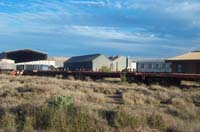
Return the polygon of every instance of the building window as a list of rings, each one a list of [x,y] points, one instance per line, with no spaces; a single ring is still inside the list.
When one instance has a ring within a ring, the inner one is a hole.
[[[162,69],[165,69],[166,68],[166,64],[162,64]]]
[[[152,69],[152,64],[148,64],[148,68],[151,69]]]
[[[114,70],[114,65],[115,64],[111,63],[110,68],[113,72]]]
[[[159,69],[159,64],[154,64],[154,69]]]
[[[200,74],[200,63],[198,63],[197,66],[197,73]]]
[[[182,70],[182,66],[183,65],[179,64],[177,66],[177,71],[178,73],[182,73],[183,71]]]
[[[144,64],[141,64],[140,67],[142,69],[144,69]]]

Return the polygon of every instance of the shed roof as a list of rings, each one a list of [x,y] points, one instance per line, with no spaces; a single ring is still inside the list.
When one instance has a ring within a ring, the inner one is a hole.
[[[93,54],[91,55],[78,56],[72,57],[70,59],[65,62],[67,63],[71,63],[84,62],[88,62],[92,61],[96,58],[100,56],[102,54]]]
[[[7,51],[1,52],[4,53],[11,53],[24,52],[32,52],[36,53],[45,54],[46,56],[47,53],[42,52],[30,49],[18,49],[20,50]]]
[[[172,58],[168,58],[167,61],[179,61],[192,60],[200,60],[200,51],[195,51],[191,52],[178,56]]]
[[[112,61],[116,60],[122,57],[127,58],[124,56],[111,56],[108,58]]]
[[[165,62],[165,60],[163,59],[145,59],[141,60],[137,60],[136,62],[141,63],[158,63]]]
[[[10,59],[0,59],[0,64],[2,62],[11,63],[15,63],[15,61]]]
[[[59,61],[63,61],[63,62],[68,60],[70,58],[66,57],[48,57],[47,61],[48,60]]]

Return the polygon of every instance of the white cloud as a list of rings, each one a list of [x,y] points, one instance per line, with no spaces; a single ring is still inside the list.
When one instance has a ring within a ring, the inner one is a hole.
[[[0,2],[0,6],[6,6],[6,4],[2,2]]]
[[[159,1],[153,2],[153,0],[142,0],[142,2],[134,0],[120,1],[116,1],[112,2],[109,0],[99,0],[91,1],[93,0],[71,1],[60,2],[58,1],[52,1],[34,0],[36,1],[24,4],[23,3],[14,5],[13,4],[5,3],[0,2],[0,6],[6,6],[18,8],[23,11],[18,12],[6,13],[0,13],[0,34],[6,34],[17,35],[22,33],[26,35],[31,34],[37,35],[46,34],[58,34],[67,36],[72,35],[77,36],[77,39],[80,39],[79,36],[85,36],[89,38],[87,41],[91,41],[90,40],[90,37],[93,44],[95,39],[100,46],[103,39],[104,41],[103,45],[110,48],[115,47],[120,48],[120,47],[124,50],[128,50],[132,48],[137,45],[139,48],[152,47],[159,47],[165,49],[170,49],[185,50],[185,48],[181,48],[177,45],[186,41],[184,37],[178,42],[176,36],[169,37],[171,34],[168,36],[160,37],[156,31],[151,32],[151,28],[147,27],[150,22],[155,20],[150,17],[146,19],[150,21],[142,21],[143,24],[147,26],[141,27],[145,29],[143,30],[138,30],[130,31],[129,29],[137,28],[137,27],[141,28],[140,24],[133,26],[126,20],[133,20],[128,18],[123,21],[121,15],[117,16],[110,17],[112,14],[116,15],[118,14],[108,12],[107,19],[113,19],[113,25],[115,25],[116,20],[120,20],[125,26],[117,27],[112,27],[108,26],[105,21],[104,27],[101,24],[101,20],[103,24],[105,20],[102,20],[98,18],[99,13],[101,15],[100,9],[97,16],[96,14],[85,12],[84,8],[79,8],[79,5],[83,5],[90,9],[90,6],[98,6],[107,8],[127,9],[132,12],[123,13],[129,17],[134,16],[134,20],[140,19],[143,20],[145,16],[141,13],[138,17],[136,12],[134,15],[134,10],[142,11],[146,11],[145,15],[152,11],[154,13],[159,13],[158,17],[159,19],[160,15],[166,16],[166,20],[169,20],[169,23],[173,19],[188,21],[186,27],[191,25],[193,26],[200,27],[200,19],[199,15],[200,11],[200,2],[185,2]],[[76,23],[76,14],[80,13],[80,23]],[[163,28],[161,24],[157,25],[153,24],[149,26],[153,26],[159,29]],[[194,45],[194,42],[188,37],[188,45]],[[86,22],[84,16],[86,13],[90,18]],[[169,26],[164,28],[168,28],[171,30],[170,24]],[[94,14],[97,20],[93,19]],[[105,19],[107,14],[103,14]],[[121,41],[113,41],[111,40],[123,40]],[[168,43],[173,40],[173,44]],[[169,34],[164,32],[163,32],[163,34]],[[176,33],[176,30],[172,31]],[[165,43],[167,40],[168,44]],[[174,23],[175,25],[179,23]],[[81,22],[82,19],[84,22]],[[128,41],[127,43],[124,41]]]
[[[95,6],[102,6],[103,7],[107,4],[103,1],[89,1],[85,0],[87,1],[71,1],[68,3],[80,5]]]
[[[173,5],[171,5],[171,6],[166,8],[166,11],[171,12],[169,13],[184,12],[195,13],[200,11],[200,3],[198,2],[179,2],[181,3],[177,3]]]
[[[200,27],[200,15],[199,17],[200,11],[200,2],[181,2],[170,6],[166,8],[165,7],[165,12],[170,14],[171,15],[188,22],[188,26],[190,27],[192,26],[196,27]]]
[[[71,31],[72,33],[81,35],[86,36],[99,38],[104,39],[110,39],[125,40],[136,41],[140,42],[160,40],[161,39],[154,34],[150,33],[144,33],[137,32],[137,31],[133,33],[127,32],[123,32],[114,28],[115,27],[107,27],[87,26],[81,26],[75,25],[73,26],[67,26],[64,28],[68,31]]]
[[[115,7],[120,9],[121,7],[122,9],[122,4],[120,2],[116,2],[115,5]]]

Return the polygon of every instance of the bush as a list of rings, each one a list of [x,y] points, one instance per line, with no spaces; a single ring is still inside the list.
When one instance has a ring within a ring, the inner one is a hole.
[[[123,72],[120,76],[120,78],[122,82],[126,82],[127,80],[126,74],[124,73]]]
[[[140,120],[137,116],[133,116],[128,114],[124,112],[118,112],[115,118],[115,122],[114,120],[115,126],[119,129],[129,127],[131,127],[133,129],[137,128],[141,125],[141,121]]]
[[[101,71],[104,72],[110,72],[111,71],[110,68],[109,68],[106,66],[102,66]]]
[[[31,132],[35,130],[56,131],[69,132],[67,131],[76,132],[101,132],[108,131],[109,127],[107,126],[106,122],[98,118],[98,113],[96,116],[93,112],[92,114],[88,112],[88,110],[82,108],[76,107],[73,106],[73,100],[71,97],[61,96],[56,96],[56,97],[50,100],[47,105],[38,107],[37,108],[33,107],[26,106],[20,106],[12,110],[13,113],[6,113],[2,118],[0,124],[0,128],[11,131],[18,131]]]
[[[164,131],[166,129],[164,120],[163,119],[161,115],[159,115],[152,113],[154,114],[152,114],[148,116],[147,117],[147,124],[152,128],[156,128],[156,129]]]
[[[83,79],[86,81],[92,81],[92,78],[89,76],[87,76]]]
[[[56,74],[58,75],[54,76],[58,79],[62,79],[63,77],[63,75]]]
[[[0,127],[4,129],[7,129],[11,131],[15,131],[16,129],[16,122],[15,124],[16,117],[13,115],[9,113],[5,113],[5,114],[2,118],[0,123]]]
[[[111,110],[103,110],[105,111],[100,111],[101,116],[105,119],[106,119],[107,123],[111,126],[114,126],[115,120],[116,112]]]
[[[27,132],[34,132],[33,126],[33,122],[31,118],[29,117],[27,117],[25,121],[24,128],[24,130],[22,131]]]
[[[71,75],[70,75],[66,77],[68,78],[66,79],[71,80],[75,80],[75,77]]]
[[[24,128],[26,113],[25,115],[26,111],[22,108],[23,109],[19,108],[15,113],[16,117],[17,129],[18,131],[22,131]]]
[[[52,108],[56,110],[67,109],[71,109],[73,105],[73,99],[70,97],[60,96],[56,96],[56,97],[49,101],[48,103],[48,107]]]
[[[81,108],[75,108],[72,110],[68,111],[64,109],[58,111],[49,107],[45,107],[41,109],[39,109],[36,111],[35,122],[35,128],[37,128],[37,130],[57,131],[68,132],[68,131],[73,132],[101,132],[108,131],[108,126],[106,126],[106,123],[101,121],[97,120],[94,115],[91,115],[88,111]]]
[[[40,108],[36,110],[35,109],[35,113],[34,120],[35,118],[34,128],[38,129],[47,130],[52,130],[63,131],[63,129],[67,129],[68,126],[67,125],[66,120],[69,119],[65,116],[67,116],[66,112],[63,111],[65,110],[59,111],[55,111],[54,109],[47,107],[43,107],[41,108]]]

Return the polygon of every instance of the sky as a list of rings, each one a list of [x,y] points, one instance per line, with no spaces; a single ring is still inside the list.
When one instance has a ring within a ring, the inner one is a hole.
[[[136,58],[164,58],[171,57],[191,51],[200,49],[200,0],[0,0],[0,52],[5,51],[28,48],[45,52],[49,54],[49,56],[69,56],[99,53],[107,55],[121,55],[130,56]]]

